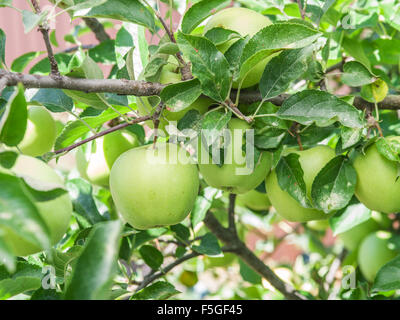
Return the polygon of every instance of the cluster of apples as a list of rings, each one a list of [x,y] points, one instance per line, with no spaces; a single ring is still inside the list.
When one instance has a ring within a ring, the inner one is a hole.
[[[117,131],[96,140],[96,147],[91,149],[88,156],[82,149],[76,155],[78,169],[82,177],[94,184],[109,188],[116,206],[123,220],[138,230],[177,224],[184,220],[193,208],[198,194],[201,176],[208,185],[238,195],[238,202],[254,210],[266,210],[272,205],[280,216],[290,221],[301,222],[322,221],[324,225],[330,216],[317,209],[304,207],[279,185],[277,175],[272,166],[272,153],[264,151],[251,173],[242,175],[237,173],[248,164],[238,162],[245,154],[242,148],[246,130],[252,128],[244,121],[233,117],[227,124],[232,136],[223,166],[215,164],[201,143],[198,148],[198,158],[205,154],[209,161],[196,164],[188,153],[180,146],[165,142],[141,146],[136,135],[126,130]],[[398,171],[397,164],[383,157],[374,144],[355,159],[354,164],[357,175],[356,197],[369,209],[383,213],[400,212],[400,183],[397,179]],[[40,181],[62,183],[61,179],[51,167],[35,158],[51,150],[56,136],[57,126],[51,115],[44,107],[30,106],[26,136],[18,147],[22,153],[11,170],[16,174],[29,176]],[[367,279],[372,280],[380,266],[397,253],[387,245],[391,234],[377,230],[379,225],[373,219],[340,236],[349,249],[359,248],[359,264]],[[243,36],[252,35],[271,23],[268,18],[251,10],[240,8],[230,8],[217,13],[207,24],[205,31],[218,26],[238,32]],[[67,229],[73,208],[67,194],[51,201],[36,203],[40,213],[49,228],[53,243],[59,241]],[[311,202],[311,186],[318,173],[335,155],[335,151],[327,146],[318,146],[305,150],[287,149],[285,154],[294,153],[299,154],[299,161],[302,168],[308,197]],[[10,229],[3,228],[6,240],[17,255],[26,255],[39,251]],[[171,62],[162,68],[161,83],[173,83],[181,81],[178,68]],[[258,84],[267,61],[262,61],[245,79],[241,79],[242,87],[249,87]],[[205,113],[214,102],[201,96],[190,108]],[[138,110],[145,114],[152,111],[153,107],[146,98],[138,101]],[[179,120],[187,110],[175,113],[166,110],[163,116],[169,120]],[[224,53],[236,40],[232,40],[218,48]],[[254,189],[265,181],[267,194]],[[233,134],[238,129],[242,135]],[[400,141],[400,137],[389,138]]]

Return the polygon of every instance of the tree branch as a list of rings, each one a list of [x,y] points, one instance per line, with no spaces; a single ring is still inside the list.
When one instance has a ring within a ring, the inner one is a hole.
[[[106,32],[103,25],[95,18],[90,18],[84,17],[83,19],[86,24],[92,31],[94,33],[96,38],[100,43],[105,41],[110,40],[110,37]]]
[[[228,229],[224,228],[212,214],[213,213],[208,212],[204,221],[207,227],[222,241],[231,247],[231,252],[234,253],[244,261],[254,270],[267,280],[274,287],[284,295],[288,300],[307,300],[307,298],[298,292],[290,285],[284,282],[267,266],[249,249],[246,246],[243,242]]]
[[[39,30],[42,34],[44,40],[50,63],[51,69],[51,76],[53,76],[57,78],[60,77],[60,73],[58,67],[57,61],[55,59],[54,54],[50,41],[49,34],[49,30],[50,30],[46,22],[43,22],[45,23],[39,25]],[[33,6],[36,13],[36,14],[40,14],[41,10],[39,5],[36,0],[31,0],[31,2]]]
[[[74,78],[64,76],[60,76],[58,79],[48,76],[33,75],[9,72],[0,68],[0,79],[6,79],[6,86],[15,86],[19,83],[21,83],[27,88],[55,88],[82,91],[88,93],[105,93],[103,92],[115,93],[123,95],[148,96],[159,95],[164,86],[158,83],[153,83],[144,81],[140,81],[121,79],[96,79]]]

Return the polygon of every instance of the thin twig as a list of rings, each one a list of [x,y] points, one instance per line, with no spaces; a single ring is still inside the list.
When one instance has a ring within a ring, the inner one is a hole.
[[[177,266],[184,262],[200,255],[202,254],[196,252],[192,252],[192,253],[187,254],[178,259],[177,259],[170,264],[165,267],[160,271],[153,271],[148,275],[147,275],[136,289],[135,292],[137,292],[144,288],[154,281],[163,276]]]
[[[244,120],[249,123],[250,123],[254,120],[253,119],[244,115],[233,102],[231,99],[227,99],[225,102],[227,107],[236,115],[240,118]]]
[[[130,122],[126,122],[110,128],[102,131],[88,138],[78,142],[72,145],[62,149],[54,151],[56,155],[65,153],[70,151],[84,144],[103,136],[118,130],[120,130],[133,124],[139,123],[152,119],[153,117],[152,115],[149,115],[142,117],[134,119],[133,118]]]
[[[39,30],[42,34],[44,40],[50,63],[51,71],[51,76],[53,76],[57,78],[60,77],[60,73],[58,67],[57,61],[55,59],[53,50],[50,42],[49,33],[50,28],[47,24],[47,22],[43,22],[43,23],[39,25]],[[39,5],[36,0],[31,0],[31,2],[33,6],[36,13],[36,14],[40,14],[41,10]]]
[[[230,231],[236,234],[237,234],[235,219],[235,208],[236,194],[230,193],[229,196],[228,218],[229,227],[228,225],[228,227]]]
[[[305,12],[303,6],[302,8],[301,0],[297,0],[297,2],[301,16],[301,17],[304,21],[305,17]]]
[[[153,116],[154,130],[153,148],[155,148],[158,137],[158,130],[160,122],[160,119],[163,109],[164,111],[165,105],[162,101],[158,106]]]

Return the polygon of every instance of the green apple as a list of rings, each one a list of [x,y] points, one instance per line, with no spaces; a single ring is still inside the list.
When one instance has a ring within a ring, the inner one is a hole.
[[[304,207],[287,192],[280,188],[275,170],[273,170],[266,180],[266,189],[270,200],[273,207],[276,209],[277,213],[287,220],[295,222],[305,222],[315,220],[323,220],[329,218],[332,214],[328,215],[321,211],[316,209]],[[289,152],[298,154],[300,164],[304,173],[303,177],[306,186],[307,196],[311,202],[311,189],[313,181],[321,169],[331,160],[335,157],[335,151],[327,146],[317,146],[303,151],[292,150]]]
[[[313,230],[318,231],[324,231],[328,229],[329,227],[329,220],[327,219],[323,220],[315,220],[307,222],[307,227]]]
[[[183,270],[179,277],[179,281],[184,285],[187,287],[193,287],[198,281],[198,279],[197,272],[190,271],[186,270]]]
[[[377,273],[382,266],[388,262],[396,257],[399,253],[395,246],[392,242],[394,236],[392,233],[384,231],[377,231],[367,236],[361,243],[358,252],[358,263],[361,271],[364,276],[368,281],[373,282]]]
[[[364,155],[360,154],[356,158],[353,165],[357,173],[357,183],[355,193],[359,201],[363,203],[369,209],[385,213],[394,213],[400,211],[400,180],[398,179],[398,163],[389,160],[379,153],[375,144],[372,144],[366,151]],[[388,137],[387,140],[396,140],[400,142],[400,137]]]
[[[254,36],[259,31],[269,25],[271,25],[271,21],[265,16],[252,10],[245,8],[234,7],[222,10],[211,17],[204,29],[204,34],[211,29],[218,27],[236,31],[242,36]],[[247,88],[259,83],[267,63],[271,59],[267,57],[256,65],[251,72],[247,75],[245,79],[239,79],[239,82],[243,80],[241,88]],[[233,39],[219,46],[218,49],[224,54],[237,40]],[[238,88],[239,83],[234,83],[232,88]]]
[[[181,222],[189,213],[192,209],[198,193],[199,185],[198,169],[195,164],[191,162],[190,157],[186,151],[177,145],[166,143],[158,143],[154,149],[152,144],[132,149],[122,154],[113,165],[110,175],[110,190],[117,209],[125,220],[136,229],[146,229],[177,224]]]
[[[62,194],[64,195],[48,201],[35,202],[38,211],[49,229],[51,238],[51,243],[56,244],[64,235],[68,228],[72,212],[72,204],[68,194]],[[63,181],[59,175],[48,165],[38,159],[24,155],[19,155],[14,165],[10,170],[16,174],[44,183],[54,183],[59,185],[63,185]],[[37,246],[28,242],[22,238],[10,228],[1,226],[0,228],[4,231],[3,238],[17,256],[25,256],[42,251]]]
[[[42,106],[30,106],[28,109],[28,119],[26,131],[23,140],[19,143],[18,148],[23,154],[35,157],[40,156],[50,151],[51,151],[55,141],[57,133],[56,125],[55,121],[48,110]]]
[[[106,187],[109,185],[109,177],[112,166],[116,159],[123,153],[128,150],[139,146],[140,142],[135,134],[127,130],[118,130],[97,139],[96,138],[94,150],[90,154],[87,160],[83,151],[81,148],[77,150],[76,156],[77,168],[83,178],[94,184]]]
[[[351,251],[356,250],[361,242],[365,237],[373,232],[378,230],[382,228],[388,228],[390,224],[390,220],[384,216],[380,212],[372,211],[370,218],[362,223],[350,229],[345,232],[338,235],[338,237],[343,243],[346,248]]]
[[[159,129],[164,129],[168,122],[169,121],[174,121],[178,122],[189,110],[197,110],[201,115],[208,111],[208,107],[214,103],[212,99],[204,97],[200,97],[187,108],[183,110],[176,112],[172,112],[170,108],[167,105],[166,108],[163,112],[163,116],[160,119]],[[177,83],[182,81],[180,72],[178,67],[179,67],[176,60],[170,56],[168,60],[168,64],[162,67],[159,82],[162,84],[172,84]],[[148,97],[137,97],[137,107],[139,112],[141,116],[147,115],[153,112],[154,107]],[[153,128],[154,126],[152,121],[147,121],[146,123],[149,127]]]
[[[199,138],[198,160],[200,172],[208,185],[231,193],[242,194],[250,191],[259,185],[265,178],[271,169],[272,161],[272,154],[269,152],[262,152],[261,157],[253,168],[248,168],[246,162],[246,154],[242,148],[246,130],[251,129],[250,125],[242,119],[232,118],[227,125],[230,132],[231,140],[226,148],[226,154],[222,166],[220,166],[214,161],[205,148],[204,144]]]
[[[267,210],[270,208],[271,204],[269,200],[268,195],[265,193],[260,192],[254,189],[244,194],[239,194],[237,197],[237,202],[238,204],[242,204],[252,210],[259,211]]]

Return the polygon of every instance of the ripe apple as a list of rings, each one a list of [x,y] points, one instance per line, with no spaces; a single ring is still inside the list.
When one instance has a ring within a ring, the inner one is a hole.
[[[332,214],[329,215],[319,210],[311,208],[305,208],[287,192],[280,188],[275,170],[273,170],[266,180],[266,189],[270,200],[277,213],[287,220],[295,222],[305,222],[313,220],[323,220],[329,218]],[[304,173],[303,177],[306,187],[307,195],[311,202],[311,189],[313,181],[319,172],[329,161],[335,157],[335,151],[327,146],[317,146],[307,150],[299,151],[291,149],[289,153],[295,153],[299,155],[299,161]]]
[[[269,200],[268,195],[265,193],[260,192],[254,189],[244,194],[239,194],[237,197],[237,202],[238,204],[242,204],[252,210],[258,211],[262,211],[267,210],[270,208],[271,204]]]
[[[248,123],[243,120],[232,118],[227,125],[230,132],[231,140],[226,148],[226,155],[222,166],[220,166],[214,161],[205,148],[204,144],[199,138],[198,159],[200,172],[208,185],[232,193],[240,194],[245,193],[253,189],[259,185],[267,175],[272,165],[272,154],[269,152],[263,152],[259,160],[252,169],[248,168],[246,162],[246,155],[242,148],[246,130],[251,128]]]
[[[189,107],[183,110],[176,112],[172,112],[168,106],[165,107],[167,108],[163,111],[163,115],[160,119],[159,129],[164,129],[168,122],[169,121],[174,121],[178,122],[189,110],[197,110],[201,115],[208,111],[208,107],[214,103],[213,100],[205,97],[199,97],[196,101],[192,103]],[[168,64],[162,67],[159,82],[162,84],[172,84],[177,83],[182,81],[180,72],[178,66],[177,62],[174,58],[170,57],[168,60]],[[142,116],[150,114],[154,110],[155,106],[151,104],[149,98],[145,97],[137,97],[137,107],[139,112]],[[147,121],[146,123],[149,127],[153,128],[154,126],[152,121]]]
[[[56,244],[64,235],[68,228],[72,212],[72,204],[68,194],[64,194],[56,198],[48,201],[34,202],[41,216],[49,229],[51,238],[51,243]],[[25,176],[43,183],[54,183],[59,185],[63,185],[63,181],[60,177],[50,166],[36,158],[24,155],[19,155],[14,165],[10,170],[18,175]],[[3,238],[17,256],[24,256],[39,252],[42,250],[35,245],[23,239],[11,229],[7,227],[1,226],[0,228],[4,233]]]
[[[26,131],[23,140],[19,143],[18,147],[24,155],[28,155],[34,157],[40,156],[51,150],[54,144],[56,138],[57,132],[56,125],[55,121],[48,110],[42,106],[30,106],[28,109],[28,119]]]
[[[387,159],[379,153],[375,144],[372,144],[366,151],[364,155],[360,154],[356,158],[353,165],[357,173],[357,183],[355,193],[359,201],[363,203],[367,207],[372,210],[379,211],[385,213],[394,213],[400,211],[400,180],[397,179],[398,175],[398,163]],[[400,137],[396,136],[386,138],[389,140],[396,140],[400,142]]]
[[[143,229],[172,225],[179,223],[187,216],[192,209],[198,193],[199,184],[198,169],[190,160],[188,153],[179,146],[168,143],[158,143],[154,149],[152,145],[147,145],[129,150],[121,155],[113,165],[110,175],[110,190],[117,209],[125,220],[136,229]]]
[[[128,150],[139,146],[140,142],[135,134],[127,130],[118,130],[97,139],[96,140],[95,150],[89,155],[89,159],[87,161],[83,149],[78,149],[76,154],[77,168],[83,178],[94,184],[107,187],[109,184],[109,177],[112,166],[116,159],[123,153]]]
[[[271,21],[265,16],[252,10],[245,8],[234,7],[222,10],[212,16],[205,26],[204,30],[204,34],[210,30],[217,27],[228,29],[238,32],[243,37],[248,35],[251,37],[266,26],[271,25]],[[247,88],[259,83],[267,63],[271,59],[267,57],[256,65],[243,81],[242,88]],[[217,47],[222,53],[224,53],[238,40],[234,39],[233,39]],[[232,88],[238,88],[239,83],[234,83]]]
[[[373,282],[377,273],[382,266],[388,262],[396,257],[399,253],[395,246],[392,242],[394,236],[392,233],[384,231],[377,231],[367,236],[361,243],[358,253],[358,263],[361,271],[364,276],[368,281]]]
[[[357,249],[361,242],[365,237],[373,232],[378,230],[382,228],[388,228],[390,224],[390,220],[385,216],[378,212],[372,211],[370,218],[364,222],[352,228],[345,232],[338,235],[338,237],[343,243],[346,248],[351,251]]]

